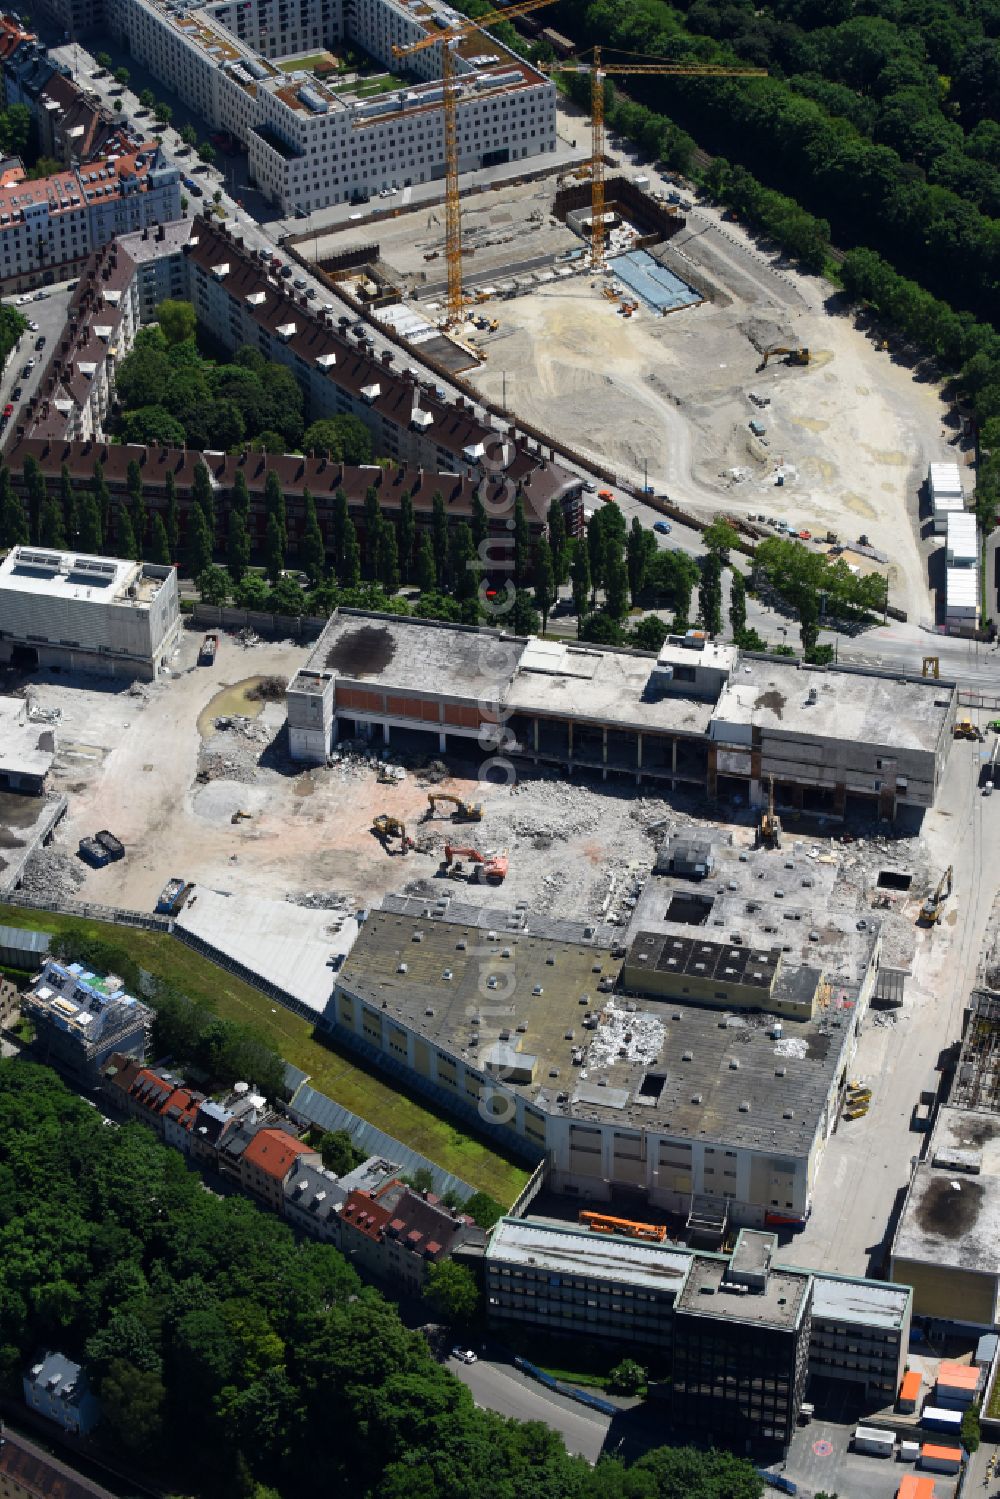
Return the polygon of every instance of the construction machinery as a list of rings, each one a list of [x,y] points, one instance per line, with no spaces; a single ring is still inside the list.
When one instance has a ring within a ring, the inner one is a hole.
[[[404,855],[415,847],[414,840],[408,835],[404,822],[390,815],[382,813],[377,815],[372,821],[372,832],[382,841],[387,853],[391,851],[389,846],[392,839],[398,838],[400,842],[400,852]]]
[[[455,73],[453,47],[471,35],[501,21],[508,22],[550,4],[554,0],[520,0],[501,9],[491,10],[475,20],[467,19],[442,29],[432,28],[418,40],[405,45],[393,44],[392,51],[395,57],[404,58],[431,46],[441,45],[442,104],[444,119],[445,188],[445,256],[447,264],[447,308],[449,324],[460,321],[463,311],[461,217],[459,186],[459,157],[457,111],[458,82]],[[374,125],[378,117],[373,115],[370,120],[362,119],[355,122],[356,126]]]
[[[777,849],[781,848],[782,828],[781,822],[775,811],[774,782],[773,776],[768,777],[768,804],[766,810],[761,811],[758,823],[757,834],[757,846]]]
[[[428,805],[427,817],[432,818],[436,815],[439,803],[451,804],[454,810],[451,815],[454,822],[478,822],[482,820],[483,814],[483,804],[468,802],[453,794],[447,793],[429,793],[427,797]]]
[[[983,741],[985,734],[968,718],[956,720],[953,729],[953,736],[955,740]]]
[[[920,917],[921,923],[933,927],[938,923],[942,914],[945,901],[952,892],[953,882],[953,867],[949,866],[942,876],[935,890],[925,898],[921,906]]]
[[[662,1225],[623,1219],[592,1211],[581,1211],[578,1216],[579,1223],[596,1233],[615,1234],[649,1242],[662,1243],[667,1239],[667,1228]]]
[[[770,360],[783,356],[787,356],[788,365],[803,367],[810,363],[810,353],[809,348],[781,346],[777,346],[764,352],[761,363],[757,367],[757,373],[765,370]]]
[[[238,809],[231,815],[231,823],[237,825],[245,820],[250,820],[252,815],[248,810]]]
[[[461,847],[446,845],[444,852],[444,867],[451,877],[464,877],[464,871],[457,870],[456,863],[459,857],[468,859],[474,867],[471,878],[495,884],[501,884],[507,876],[509,863],[506,851],[492,851],[482,852],[471,847]]]
[[[651,59],[645,62],[603,63],[601,47],[593,47],[593,61],[588,64],[577,59],[564,62],[539,64],[539,71],[584,74],[591,78],[591,266],[593,271],[602,273],[605,266],[606,227],[605,216],[605,80],[611,76],[685,76],[710,78],[725,77],[766,77],[766,70],[758,68],[738,68],[712,64],[680,63],[662,59]],[[514,6],[497,13],[504,18],[513,17],[520,9]],[[484,17],[477,23],[484,27],[492,17]]]
[[[926,656],[922,658],[922,677],[926,678],[931,677],[935,679],[940,679],[940,661],[938,656]]]

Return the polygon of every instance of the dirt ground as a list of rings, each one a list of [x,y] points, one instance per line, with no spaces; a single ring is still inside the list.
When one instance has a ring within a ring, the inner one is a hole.
[[[921,544],[919,491],[930,461],[956,458],[938,386],[921,382],[838,311],[830,283],[798,273],[708,206],[695,205],[682,232],[660,253],[665,264],[704,294],[705,303],[661,318],[643,306],[626,322],[587,274],[574,275],[512,299],[491,302],[486,310],[501,323],[493,334],[463,329],[462,338],[482,350],[486,362],[469,376],[482,392],[633,481],[645,482],[703,516],[723,509],[779,516],[822,537],[829,530],[849,541],[863,533],[891,559],[890,596],[915,619],[931,616],[926,543]],[[549,268],[581,241],[550,216],[553,181],[473,197],[462,207],[467,276],[478,282]],[[381,255],[416,299],[432,299],[444,277],[443,258],[424,260],[443,245],[443,214],[424,208],[379,225]],[[786,345],[807,347],[811,357],[807,369],[777,361],[757,372],[763,350]],[[762,441],[749,432],[752,417],[767,428]],[[763,409],[749,402],[750,390],[770,399]]]
[[[739,299],[737,275],[727,276],[727,262],[705,243],[707,235],[687,241],[700,276],[715,274],[725,298],[659,318],[642,309],[625,321],[587,278],[578,277],[498,305],[502,331],[486,340],[489,362],[471,377],[487,397],[500,400],[506,380],[507,400],[522,415],[633,480],[644,481],[705,516],[721,509],[775,515],[823,537],[828,530],[849,541],[863,533],[893,559],[892,596],[914,617],[930,613],[925,564],[916,532],[918,492],[930,459],[956,456],[941,434],[945,411],[937,388],[918,383],[843,317],[829,317],[822,304],[829,287],[788,272],[765,279],[750,302]],[[811,350],[808,369],[777,362],[757,373],[762,349],[791,343]],[[754,417],[767,429],[762,442],[748,430]],[[763,410],[749,402],[750,390],[770,399]],[[688,266],[669,254],[666,262],[683,277]]]

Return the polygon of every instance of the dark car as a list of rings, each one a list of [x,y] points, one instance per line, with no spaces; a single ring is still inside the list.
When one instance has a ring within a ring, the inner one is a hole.
[[[204,196],[204,190],[198,183],[191,183],[189,190],[195,197],[200,198]]]
[[[27,362],[23,367],[22,372],[22,378],[26,379],[30,377],[34,363],[33,359]]]
[[[12,394],[12,398],[14,402],[19,401],[23,393],[21,385],[19,385],[14,387]]]
[[[287,279],[293,276],[292,266],[285,265],[281,268],[280,275],[281,277]]]
[[[36,338],[35,345],[36,352],[44,348],[46,341],[46,337],[44,334],[41,334]]]

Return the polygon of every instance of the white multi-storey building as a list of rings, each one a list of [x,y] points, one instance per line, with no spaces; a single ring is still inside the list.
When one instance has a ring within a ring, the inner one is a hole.
[[[267,59],[350,40],[388,67],[399,65],[392,48],[419,40],[430,25],[450,20],[450,12],[434,11],[421,0],[357,0],[349,7],[344,0],[228,0],[191,12],[177,0],[111,0],[111,28],[127,40],[132,54],[217,129],[226,130],[246,145],[252,174],[263,192],[283,209],[307,212],[330,204],[366,198],[386,187],[405,186],[443,178],[445,170],[440,45],[430,46],[404,60],[407,71],[421,81],[370,96],[369,88],[330,88],[306,73],[282,71]],[[555,150],[556,141],[555,89],[551,81],[486,34],[478,34],[455,45],[459,170],[468,171]]]
[[[94,249],[120,235],[178,218],[180,211],[180,183],[177,169],[165,163],[159,147],[152,142],[126,154],[112,156],[36,181],[27,181],[22,174],[7,175],[0,189],[0,286],[6,292],[67,276],[81,268]]]

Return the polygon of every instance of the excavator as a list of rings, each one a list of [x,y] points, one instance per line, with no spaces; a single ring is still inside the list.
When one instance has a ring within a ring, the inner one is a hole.
[[[781,822],[775,811],[774,784],[774,779],[772,775],[768,779],[769,791],[767,809],[761,811],[758,823],[757,834],[757,846],[777,849],[781,848],[782,828]]]
[[[973,722],[969,717],[956,720],[953,726],[953,738],[957,740],[983,741],[985,736],[982,731]]]
[[[470,878],[496,884],[502,883],[508,874],[509,863],[506,851],[481,852],[471,847],[458,847],[446,844],[444,851],[444,869],[450,878],[465,878],[464,868],[457,861],[458,855],[468,859],[475,866]]]
[[[953,878],[953,867],[949,866],[944,873],[935,890],[923,901],[920,912],[920,920],[922,924],[932,927],[939,923],[943,910],[945,901],[952,892]]]
[[[389,847],[390,840],[394,838],[400,838],[400,852],[404,855],[416,846],[414,841],[407,833],[405,825],[402,821],[385,813],[376,815],[372,824],[372,831],[382,842],[387,852],[391,851]]]
[[[438,803],[451,804],[454,809],[452,816],[453,821],[460,822],[478,822],[482,820],[483,814],[482,804],[468,802],[455,795],[446,793],[429,793],[427,797],[428,805],[428,810],[425,816],[429,819],[437,815]]]
[[[799,366],[807,366],[810,362],[810,352],[808,348],[796,347],[778,346],[764,352],[761,363],[757,367],[758,373],[766,369],[769,361],[780,356],[787,356],[788,365]]]

